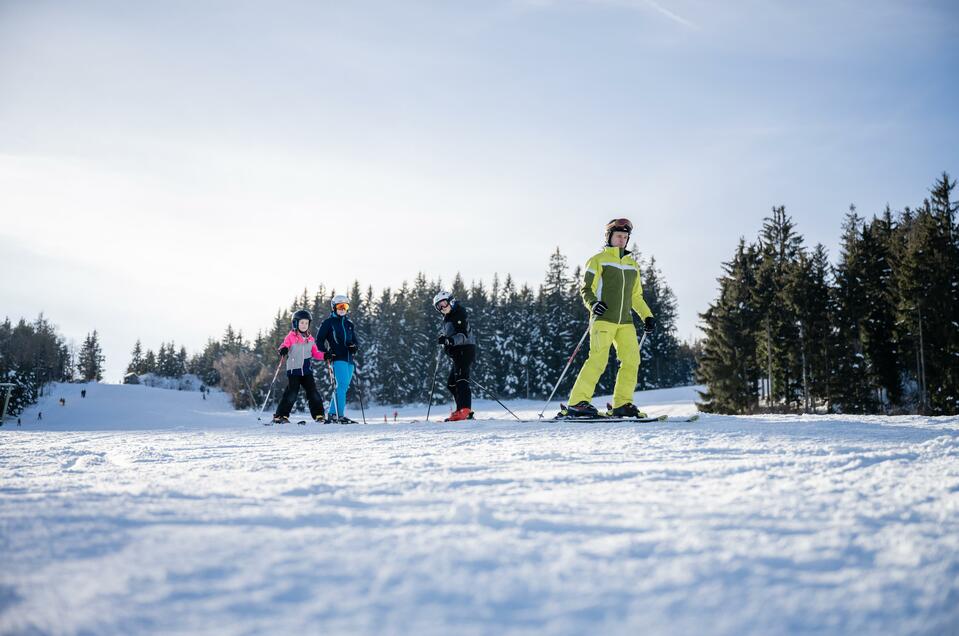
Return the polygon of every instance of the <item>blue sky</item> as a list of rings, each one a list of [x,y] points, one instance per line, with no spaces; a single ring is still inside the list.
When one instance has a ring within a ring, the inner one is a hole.
[[[729,258],[740,236],[754,237],[771,206],[784,204],[811,246],[822,241],[835,258],[842,217],[851,202],[864,214],[918,203],[941,170],[959,174],[956,65],[959,9],[950,2],[704,2],[688,0],[543,0],[471,2],[57,2],[0,0],[0,313],[16,318],[45,311],[70,339],[97,328],[105,338],[109,381],[118,380],[136,338],[153,348],[172,338],[194,350],[229,322],[251,334],[304,287],[345,287],[355,278],[380,290],[418,273],[490,280],[495,271],[537,285],[556,245],[576,264],[584,261],[601,245],[603,224],[616,215],[632,218],[640,251],[654,256],[679,300],[681,338],[697,336],[698,315],[713,298],[722,261]]]

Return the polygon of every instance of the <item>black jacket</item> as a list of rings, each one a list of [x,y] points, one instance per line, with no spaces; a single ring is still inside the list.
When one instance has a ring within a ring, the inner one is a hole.
[[[348,344],[358,344],[353,323],[346,315],[341,317],[333,313],[322,323],[317,332],[316,337],[318,348],[325,351],[331,351],[337,359],[352,362],[353,357],[348,348]]]
[[[447,347],[447,353],[451,347],[455,349],[459,347],[475,347],[476,343],[475,336],[470,327],[466,310],[459,302],[452,302],[452,310],[444,316],[443,329],[443,334],[452,340],[452,345]]]

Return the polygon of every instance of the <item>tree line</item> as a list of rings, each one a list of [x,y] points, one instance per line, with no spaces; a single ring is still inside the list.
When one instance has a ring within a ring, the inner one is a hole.
[[[956,182],[943,172],[921,205],[894,213],[889,207],[869,220],[860,216],[853,205],[845,217],[838,264],[832,266],[822,244],[809,251],[784,207],[774,207],[755,242],[741,240],[719,279],[719,295],[701,316],[705,334],[697,376],[708,388],[701,394],[703,411],[726,413],[749,413],[766,410],[790,412],[902,413],[956,414],[959,391],[959,237],[954,229],[958,204],[951,198]]]
[[[7,317],[0,325],[0,382],[13,384],[7,415],[17,415],[26,407],[36,402],[48,382],[97,381],[102,379],[104,359],[97,330],[88,334],[79,348],[68,344],[52,323],[41,314],[35,321],[29,323],[23,317],[15,324]]]

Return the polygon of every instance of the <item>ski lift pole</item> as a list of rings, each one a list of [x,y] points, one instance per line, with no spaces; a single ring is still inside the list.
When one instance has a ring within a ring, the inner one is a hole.
[[[583,335],[576,346],[568,360],[564,369],[556,383],[546,403],[538,416],[542,418],[545,411],[548,407],[552,400],[558,387],[562,381],[570,366],[586,338],[589,335],[593,321],[591,317],[589,323]]]
[[[0,426],[2,426],[6,416],[8,405],[12,390],[17,386],[13,383],[0,383],[0,390],[2,390],[4,394],[2,411],[0,411]]]

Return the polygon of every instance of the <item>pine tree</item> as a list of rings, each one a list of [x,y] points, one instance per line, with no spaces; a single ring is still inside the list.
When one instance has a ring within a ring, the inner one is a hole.
[[[831,322],[833,315],[833,305],[831,301],[830,273],[831,269],[825,247],[818,243],[811,257],[802,252],[788,284],[787,296],[798,319],[800,356],[802,368],[803,411],[814,410],[819,403],[829,404],[831,374],[832,376],[831,355],[836,343],[832,337]]]
[[[90,334],[88,334],[80,351],[79,358],[77,365],[80,377],[84,381],[102,381],[103,366],[105,359],[102,352],[97,331],[95,330]]]
[[[144,357],[143,366],[143,373],[152,373],[157,374],[158,369],[157,366],[157,359],[156,355],[152,350],[148,349]]]
[[[895,227],[889,208],[882,217],[875,218],[864,228],[861,236],[862,276],[859,283],[863,286],[867,304],[861,325],[862,348],[868,363],[870,385],[877,391],[877,403],[898,404],[902,398],[900,356],[896,325],[896,302],[897,291],[893,275],[893,238]]]
[[[680,368],[679,351],[680,346],[676,335],[678,314],[675,295],[667,283],[663,280],[661,271],[657,268],[655,258],[651,258],[648,264],[643,263],[641,267],[642,275],[643,296],[655,319],[656,327],[652,334],[647,335],[643,347],[638,386],[642,389],[670,387],[685,382]],[[634,321],[638,333],[643,334],[643,320],[634,314]]]
[[[955,218],[958,205],[950,198],[955,185],[945,172],[932,188],[932,198],[925,200],[914,216],[907,214],[899,220],[905,236],[896,276],[899,291],[898,320],[903,340],[903,349],[915,350],[916,363],[914,375],[919,411],[935,414],[953,414],[957,412],[959,345],[956,334],[959,323],[959,302],[957,298],[959,283],[959,248],[955,234]]]
[[[764,317],[754,301],[760,258],[757,248],[740,239],[734,259],[722,265],[725,273],[718,281],[720,285],[719,297],[701,316],[705,335],[697,378],[707,386],[701,393],[700,409],[707,412],[728,413],[750,413],[758,409],[758,387],[762,369],[757,356],[756,337]]]
[[[141,342],[138,338],[131,353],[131,360],[125,372],[139,374],[143,366],[143,352]]]
[[[787,287],[802,250],[802,236],[796,233],[793,221],[785,212],[785,208],[781,206],[772,208],[772,216],[765,218],[760,238],[760,250],[761,258],[753,302],[760,308],[763,317],[757,340],[759,358],[765,355],[766,371],[766,396],[768,406],[779,405],[787,409],[798,408],[802,403],[801,356],[800,339],[796,315],[788,298]]]
[[[175,357],[175,373],[174,377],[181,377],[187,373],[187,366],[188,354],[185,346],[181,346]]]
[[[864,220],[856,214],[855,206],[851,206],[843,225],[844,232],[839,263],[836,268],[836,285],[834,291],[836,310],[833,323],[838,336],[834,377],[831,386],[833,391],[832,402],[848,413],[868,413],[876,411],[878,404],[877,396],[870,386],[870,374],[869,362],[864,351],[862,322],[868,311],[870,302],[863,282],[864,272]]]
[[[559,378],[566,363],[588,322],[585,309],[582,310],[582,319],[577,321],[576,307],[584,308],[578,291],[582,281],[569,278],[566,258],[557,248],[550,258],[544,282],[540,288],[538,302],[539,314],[540,354],[535,361],[534,374],[541,379],[542,392],[548,394]],[[557,390],[557,396],[567,396],[575,381],[576,368],[585,361],[589,346],[585,344]]]

